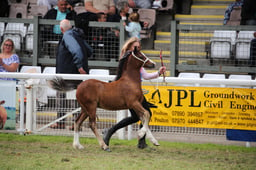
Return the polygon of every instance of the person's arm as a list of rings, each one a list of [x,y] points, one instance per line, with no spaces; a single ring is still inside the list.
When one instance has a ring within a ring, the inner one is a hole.
[[[129,7],[132,8],[136,8],[136,5],[134,1],[132,0],[128,0]]]
[[[149,73],[142,67],[140,71],[141,75],[142,78],[146,80],[157,78],[159,77],[159,76],[158,72]]]
[[[116,9],[114,5],[111,5],[107,11],[102,11],[95,8],[94,9],[93,2],[91,1],[86,1],[85,4],[85,10],[89,12],[96,13],[103,13],[107,14],[114,15],[116,11]]]
[[[230,5],[226,8],[226,10],[224,15],[224,19],[223,24],[226,25],[228,20],[230,19],[230,15],[234,5],[232,4]]]
[[[152,73],[149,73],[142,67],[140,71],[142,78],[146,80],[157,78],[166,71],[166,67],[164,66],[163,66],[158,69],[160,70]]]
[[[63,40],[64,38],[66,48],[68,49],[71,54],[73,58],[73,62],[76,66],[78,70],[80,73],[81,74],[87,74],[85,70],[83,68],[83,60],[87,59],[88,56],[84,56],[83,52],[82,51],[81,47],[75,38],[70,34],[64,34],[63,36]]]
[[[89,12],[96,13],[100,13],[101,12],[106,13],[103,11],[101,11],[93,7],[93,5],[92,1],[88,1],[86,2],[85,3],[85,10]]]
[[[125,26],[125,30],[129,32],[130,32],[134,31],[134,27],[135,28],[133,23],[131,21],[129,24]]]
[[[0,63],[1,66],[9,72],[16,72],[18,68],[19,64],[20,63],[13,63],[9,65],[3,64],[5,63],[2,64]]]
[[[78,70],[80,74],[87,74],[87,72],[82,68],[84,67],[80,67]]]
[[[0,59],[0,64],[3,68],[9,72],[16,72],[19,66],[19,63],[18,56],[14,56],[18,58],[17,59],[13,61],[16,61],[12,63],[13,64],[8,65],[4,63],[2,59]]]

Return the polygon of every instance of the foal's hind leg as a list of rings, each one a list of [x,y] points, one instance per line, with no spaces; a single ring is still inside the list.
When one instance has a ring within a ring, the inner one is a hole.
[[[73,147],[76,149],[84,149],[84,147],[80,144],[79,139],[79,130],[83,122],[88,116],[85,110],[82,107],[80,115],[77,118],[74,124],[74,132]]]

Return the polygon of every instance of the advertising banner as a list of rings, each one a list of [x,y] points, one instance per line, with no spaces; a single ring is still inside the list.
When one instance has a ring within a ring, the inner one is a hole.
[[[164,86],[159,86],[156,88],[153,86],[143,86],[142,88],[145,96],[149,103],[153,114],[149,125],[170,126],[187,127],[210,128],[232,129],[249,130],[256,130],[256,89],[230,88],[204,87],[186,87]]]
[[[0,121],[0,130],[5,129],[9,130],[13,130],[16,129],[16,81],[14,81],[0,80]]]

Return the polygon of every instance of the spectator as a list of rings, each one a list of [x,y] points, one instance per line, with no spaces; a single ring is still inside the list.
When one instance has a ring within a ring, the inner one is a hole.
[[[103,41],[104,35],[105,37],[107,33],[109,29],[110,28],[101,27],[99,28],[95,28],[96,35],[97,36],[93,38],[97,41],[97,45],[100,46],[104,46],[104,39]],[[97,21],[100,22],[106,22],[107,20],[107,15],[104,13],[97,13]]]
[[[56,57],[56,73],[73,74],[87,74],[89,73],[88,64],[88,59],[92,54],[92,49],[87,43],[84,38],[84,35],[81,29],[77,28],[72,28],[72,27],[69,20],[65,19],[60,22],[61,33],[62,32],[63,33],[63,37],[62,38],[59,42],[58,49]],[[61,92],[57,92],[57,108],[59,108],[57,115],[58,118],[65,115],[64,111],[63,113],[63,108],[65,108],[65,102],[62,100],[65,100],[66,96],[66,94]],[[57,123],[49,127],[56,129],[64,129],[65,127],[64,119]],[[67,80],[71,85],[76,86],[82,82],[79,80]],[[72,126],[70,130],[74,130]]]
[[[58,4],[58,0],[38,0],[37,3],[37,5],[41,5],[46,6],[48,7],[48,11],[49,10],[54,7]],[[81,2],[83,0],[67,0],[68,4],[71,4],[69,5],[73,6],[77,3]]]
[[[15,48],[13,40],[9,39],[5,39],[2,44],[1,46],[0,61],[0,72],[16,72],[19,66],[19,62],[20,63],[18,55],[15,52]],[[14,80],[16,79],[10,78],[1,78],[1,80]]]
[[[254,32],[254,39],[251,40],[250,47],[250,54],[251,66],[256,66],[256,32]]]
[[[129,4],[130,7],[133,8],[142,8],[149,9],[152,7],[152,3],[151,0],[127,0]]]
[[[119,53],[119,30],[118,30],[111,28],[107,28],[101,27],[103,28],[96,28],[98,34],[97,38],[98,42],[98,49],[104,49],[104,57],[105,57],[108,62],[109,60],[110,62],[111,58],[118,59]],[[97,14],[98,22],[106,22],[106,15],[103,13],[99,13]],[[101,51],[100,53],[102,54]]]
[[[0,3],[0,17],[8,17],[9,15],[9,6],[10,8],[9,1],[7,0],[1,0]]]
[[[153,3],[152,8],[158,9],[159,8],[165,8],[167,5],[167,0],[154,0]]]
[[[86,11],[92,13],[92,15],[95,14],[99,13],[103,13],[107,14],[107,21],[112,22],[114,18],[113,17],[115,16],[116,10],[115,5],[113,0],[84,0],[85,8]]]
[[[48,10],[49,10],[53,7],[57,5],[58,1],[59,0],[38,0],[37,3],[37,5],[40,5],[47,6]]]
[[[135,123],[139,121],[140,120],[139,118],[133,109],[129,109],[131,113],[131,116],[123,119],[112,127],[108,129],[104,129],[103,134],[103,139],[106,145],[109,145],[109,141],[111,137],[117,130],[127,126],[133,123]],[[139,38],[133,37],[129,39],[128,39],[124,45],[121,51],[120,59],[127,51],[133,51],[135,47],[138,47],[139,51],[141,48],[140,40],[138,39]],[[160,67],[159,71],[151,73],[147,73],[144,69],[142,66],[140,72],[141,73],[141,77],[148,80],[148,79],[152,79],[157,78],[166,71],[166,70],[165,66],[161,67]],[[146,135],[140,139],[139,140],[138,144],[138,148],[143,149],[148,146],[147,145],[145,139]],[[148,102],[147,103],[145,96],[142,102],[142,106],[150,113],[150,117],[152,115]],[[140,126],[141,129],[142,125],[142,123]]]
[[[138,13],[136,12],[134,12],[130,14],[129,19],[130,23],[129,21],[128,27],[124,21],[125,30],[129,32],[129,37],[136,37],[140,39],[140,36],[141,26],[139,22],[139,17],[140,17]]]
[[[223,24],[226,25],[230,18],[231,13],[234,7],[242,7],[243,3],[243,0],[235,0],[235,2],[234,2],[229,5],[228,6],[225,11]]]
[[[58,0],[57,7],[53,8],[48,11],[44,17],[44,19],[50,19],[61,20],[65,19],[74,20],[76,15],[76,12],[73,10],[68,8],[69,6],[67,0]],[[53,28],[51,28],[54,34],[59,35],[61,35],[61,30],[59,25],[54,25]],[[58,37],[53,39],[57,40],[60,38],[57,36]],[[49,30],[43,30],[48,32],[49,34]]]
[[[256,0],[243,0],[243,2],[241,14],[241,20],[240,25],[256,25]]]
[[[120,22],[120,20],[122,20],[128,24],[129,13],[130,9],[129,4],[127,1],[120,0],[118,1],[116,6],[118,11],[117,15],[118,16],[114,18],[117,19],[113,22]],[[141,27],[143,27],[147,28],[149,24],[148,22],[144,22],[140,21]],[[132,11],[134,12],[137,10]]]
[[[126,1],[119,0],[116,4],[117,11],[118,11],[117,13],[118,17],[116,17],[118,20],[114,22],[120,22],[120,20],[122,20],[126,22],[128,20],[130,7],[129,6],[128,2]]]
[[[96,50],[94,54],[98,52],[96,51],[102,51],[100,52],[97,53],[106,54],[104,51],[106,47],[106,44],[107,40],[105,39],[108,31],[109,31],[109,28],[101,27],[97,27],[92,29],[94,30],[90,32],[92,36],[88,38],[91,46]],[[106,22],[107,18],[107,16],[106,14],[102,12],[103,13],[98,13],[96,14],[98,23],[99,22]],[[94,57],[96,57],[95,55]]]

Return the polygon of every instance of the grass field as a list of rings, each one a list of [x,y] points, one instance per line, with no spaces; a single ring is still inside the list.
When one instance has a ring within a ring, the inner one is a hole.
[[[43,136],[31,135],[25,136],[14,134],[1,133],[0,136],[0,170],[38,170],[51,169],[58,170],[88,170],[131,170],[129,169],[138,170],[180,170],[178,169],[185,170],[213,170],[239,170],[243,169],[248,170],[256,170],[256,148],[248,148],[240,146],[229,146],[209,144],[199,144],[177,143],[160,141],[161,146],[157,147],[153,146],[148,141],[149,147],[143,150],[137,149],[136,145],[138,141],[134,140],[129,141],[125,140],[112,139],[110,143],[112,152],[106,152],[101,150],[95,138],[81,138],[81,144],[85,145],[85,150],[76,150],[72,148],[72,137],[58,136]]]

